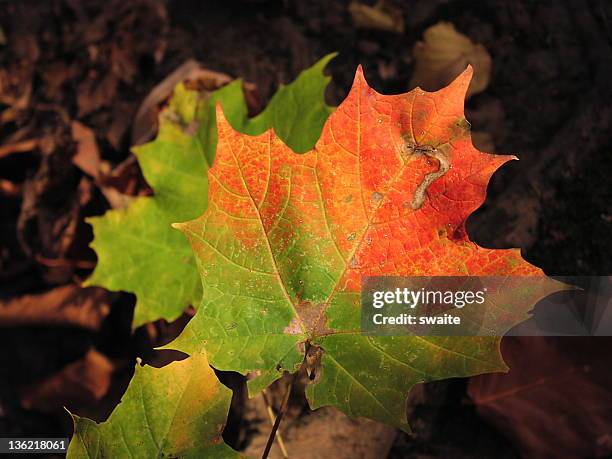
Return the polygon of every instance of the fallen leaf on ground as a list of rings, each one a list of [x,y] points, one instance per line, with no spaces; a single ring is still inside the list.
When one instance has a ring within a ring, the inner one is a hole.
[[[463,71],[467,65],[472,65],[474,69],[474,76],[471,82],[467,93],[467,97],[483,91],[488,85],[491,72],[491,57],[484,46],[474,43],[466,36],[456,31],[452,23],[441,22],[428,28],[424,33],[424,39],[416,44],[413,51],[416,63],[414,75],[410,83],[411,87],[417,87],[429,91],[437,90],[447,85]]]
[[[98,178],[100,173],[101,159],[94,132],[88,127],[77,121],[72,121],[71,127],[72,137],[77,144],[76,152],[72,158],[72,162],[84,172],[93,178]]]
[[[116,209],[125,208],[134,200],[134,196],[121,191],[133,186],[132,192],[135,191],[135,185],[139,178],[143,181],[141,171],[136,167],[132,168],[128,174],[121,174],[125,171],[125,165],[130,163],[126,160],[111,171],[108,162],[101,160],[99,151],[93,131],[78,121],[73,121],[71,126],[72,128],[72,138],[77,144],[77,150],[72,159],[73,164],[94,179],[94,181],[112,208]],[[122,180],[118,178],[123,175]]]
[[[39,139],[29,139],[10,144],[5,144],[0,147],[0,158],[10,155],[14,153],[19,153],[28,152],[33,150],[37,147],[39,143]]]
[[[34,259],[51,260],[70,260],[84,255],[87,250],[86,241],[83,237],[86,233],[81,231],[85,226],[83,219],[83,209],[91,202],[93,185],[88,177],[82,177],[77,186],[65,187],[69,180],[73,180],[74,172],[73,168],[66,168],[56,155],[61,155],[65,152],[56,150],[51,154],[43,156],[40,168],[35,175],[24,183],[21,209],[17,224],[17,234],[21,247],[28,256]],[[66,263],[49,264],[44,274],[50,283],[62,284],[71,280],[76,264]],[[70,156],[66,155],[65,161],[70,161]]]
[[[479,412],[505,435],[513,440],[524,457],[535,458],[570,457],[610,457],[612,450],[612,378],[610,371],[609,349],[612,343],[607,337],[506,337],[502,342],[502,353],[511,370],[507,373],[496,373],[477,376],[470,380],[468,392]]]
[[[6,300],[0,300],[0,327],[33,326],[43,325],[48,326],[75,326],[85,328],[94,331],[99,329],[103,321],[110,311],[113,294],[101,288],[83,288],[73,284],[61,286],[40,294],[29,294]]]
[[[66,366],[57,373],[46,379],[27,386],[19,391],[21,404],[25,409],[38,411],[47,413],[56,411],[64,407],[76,409],[84,405],[91,405],[100,400],[107,392],[110,386],[114,367],[113,363],[105,356],[94,349],[90,349],[83,358]]]
[[[370,29],[379,30],[401,34],[404,32],[404,20],[401,9],[395,8],[387,4],[383,1],[379,1],[375,6],[371,6],[354,1],[349,4],[349,12],[356,27],[362,29]]]

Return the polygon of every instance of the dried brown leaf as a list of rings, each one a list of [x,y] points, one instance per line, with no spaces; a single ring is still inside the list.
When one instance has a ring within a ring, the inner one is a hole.
[[[507,337],[502,342],[503,355],[510,368],[509,373],[493,373],[471,378],[468,391],[479,412],[500,430],[505,435],[513,439],[524,457],[537,458],[566,457],[609,457],[612,453],[612,409],[612,380],[609,368],[609,339],[602,337],[576,337],[572,338],[546,337]]]
[[[416,69],[410,84],[414,87],[418,86],[427,91],[434,91],[446,86],[470,65],[474,68],[474,74],[467,93],[467,97],[483,91],[488,86],[491,70],[491,58],[484,46],[474,43],[467,37],[456,30],[452,23],[441,22],[429,28],[424,32],[423,41],[418,42],[415,46],[413,52],[416,62]]]
[[[114,365],[107,357],[91,348],[83,358],[66,366],[57,373],[43,380],[25,387],[19,391],[21,404],[25,409],[34,410],[47,413],[56,411],[65,407],[75,409],[85,405],[92,405],[101,399],[108,391],[114,369]]]
[[[87,174],[94,178],[99,177],[101,163],[99,150],[96,141],[94,132],[86,126],[77,121],[72,121],[71,126],[72,138],[77,144],[76,152],[72,158],[73,164]]]
[[[400,34],[404,33],[404,21],[401,10],[388,5],[381,1],[374,6],[365,5],[356,1],[352,1],[349,6],[349,12],[356,27],[362,29],[369,29],[380,30]]]
[[[30,294],[6,300],[0,301],[0,327],[29,326],[35,325],[56,326],[76,326],[92,330],[96,330],[100,328],[102,322],[110,311],[113,294],[101,288],[82,288],[73,284],[61,286],[40,294]]]
[[[0,158],[16,153],[20,153],[32,151],[37,147],[39,143],[39,139],[28,139],[13,143],[0,146]]]

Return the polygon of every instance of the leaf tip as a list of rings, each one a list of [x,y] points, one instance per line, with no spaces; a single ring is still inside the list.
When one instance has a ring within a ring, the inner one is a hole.
[[[472,65],[468,63],[466,69],[461,73],[466,76],[465,77],[470,79],[470,81],[472,77],[474,72],[474,69]]]
[[[171,227],[176,230],[180,231],[182,233],[186,236],[188,236],[190,223],[188,220],[187,222],[183,222],[171,223]]]
[[[231,124],[228,120],[224,113],[222,106],[220,102],[215,102],[215,111],[217,134],[220,140],[226,132],[233,132],[234,130]]]
[[[173,223],[172,222],[171,227],[180,231],[183,231],[186,225],[185,223]]]
[[[361,83],[366,83],[363,68],[361,64],[360,63],[357,67],[355,74],[354,83],[352,84]]]
[[[227,119],[224,114],[221,102],[217,101],[215,104],[215,110],[216,120],[218,124],[223,124],[223,125],[228,123]]]
[[[79,417],[77,416],[70,411],[66,406],[62,406],[63,410],[69,415],[70,415],[73,420],[76,420],[74,419]]]
[[[328,63],[339,55],[339,52],[337,51],[333,51],[322,58],[321,61],[324,62],[324,66],[327,66]]]
[[[75,434],[76,432],[78,423],[81,418],[81,417],[71,412],[66,406],[62,406],[63,410],[69,415],[72,421],[73,425],[73,430]]]

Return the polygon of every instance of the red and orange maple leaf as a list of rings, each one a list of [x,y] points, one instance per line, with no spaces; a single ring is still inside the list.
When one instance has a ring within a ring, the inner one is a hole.
[[[359,67],[349,95],[327,121],[315,149],[299,156],[288,148],[271,130],[254,138],[235,131],[218,112],[219,138],[215,163],[209,171],[209,205],[202,217],[177,226],[187,235],[197,258],[204,289],[202,306],[179,338],[168,346],[188,353],[205,346],[215,368],[257,374],[250,387],[253,393],[281,376],[283,370],[295,371],[304,358],[305,348],[317,349],[318,378],[306,391],[312,408],[333,404],[349,415],[370,417],[407,429],[404,401],[409,388],[418,382],[501,370],[505,368],[499,352],[499,337],[473,337],[366,336],[360,332],[360,292],[363,276],[474,276],[478,275],[543,276],[542,271],[523,260],[519,250],[485,249],[470,241],[465,229],[466,218],[483,203],[491,173],[513,157],[486,154],[473,148],[462,104],[473,71],[469,68],[445,89],[432,93],[416,89],[404,95],[381,95],[368,86]],[[512,325],[525,319],[535,300],[558,288],[552,281],[519,302],[500,295],[495,304],[509,312]]]

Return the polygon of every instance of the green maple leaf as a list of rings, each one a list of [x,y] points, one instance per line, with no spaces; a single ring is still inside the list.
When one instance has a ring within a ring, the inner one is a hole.
[[[360,290],[363,276],[536,276],[541,286],[522,295],[488,292],[498,314],[486,319],[503,331],[526,319],[535,301],[560,287],[523,259],[518,250],[484,249],[468,239],[464,225],[468,216],[484,202],[487,183],[494,170],[513,157],[485,154],[473,148],[462,104],[472,73],[467,71],[446,89],[430,94],[417,89],[406,94],[382,96],[367,85],[360,69],[348,97],[327,120],[314,149],[302,155],[294,154],[271,130],[254,138],[238,132],[217,112],[219,139],[215,164],[209,171],[209,207],[200,218],[176,226],[187,235],[195,254],[205,291],[198,312],[177,339],[166,347],[190,353],[205,347],[215,368],[253,374],[248,387],[252,395],[288,371],[293,372],[304,362],[316,369],[317,379],[306,389],[311,408],[333,404],[348,415],[369,417],[408,430],[404,405],[409,388],[420,382],[504,370],[497,336],[433,337],[405,336],[367,336],[360,331]]]
[[[204,353],[195,353],[190,358],[169,364],[161,369],[137,366],[134,376],[121,402],[106,421],[99,424],[89,419],[73,415],[75,430],[68,451],[68,458],[136,458],[171,457],[191,458],[210,457],[236,458],[242,456],[224,443],[221,437],[231,399],[231,390],[220,384],[208,362]]]
[[[154,191],[154,197],[139,197],[125,209],[110,210],[103,216],[89,219],[94,231],[94,240],[91,245],[97,253],[98,263],[92,275],[86,284],[135,293],[137,298],[133,327],[162,318],[170,321],[176,319],[188,305],[198,306],[201,296],[201,285],[190,248],[182,235],[170,226],[173,222],[189,220],[198,216],[206,209],[208,186],[206,171],[213,162],[217,139],[215,104],[220,103],[233,127],[242,132],[256,135],[272,127],[284,141],[296,151],[302,152],[312,147],[319,137],[323,124],[333,109],[324,103],[324,92],[330,78],[323,75],[323,70],[335,54],[330,54],[301,74],[294,82],[280,88],[264,111],[253,119],[249,119],[240,81],[235,81],[211,94],[209,98],[201,99],[197,92],[188,90],[182,85],[178,85],[167,110],[161,114],[159,133],[155,141],[133,149],[145,178]]]

